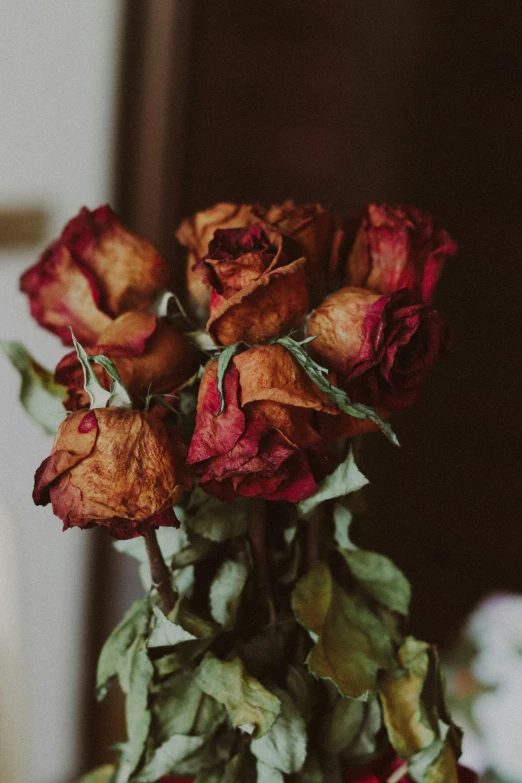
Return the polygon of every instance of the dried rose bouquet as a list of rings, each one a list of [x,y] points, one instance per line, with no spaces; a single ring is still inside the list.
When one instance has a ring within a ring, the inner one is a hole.
[[[458,767],[460,736],[446,709],[436,649],[405,634],[411,587],[404,576],[387,557],[358,547],[363,489],[367,481],[356,465],[351,440],[375,429],[397,445],[390,421],[392,414],[411,406],[437,357],[449,351],[450,331],[431,303],[440,271],[457,246],[432,217],[412,207],[370,206],[349,221],[318,205],[297,206],[292,201],[269,207],[222,203],[183,222],[176,235],[188,251],[187,292],[172,290],[172,270],[149,242],[126,231],[109,207],[81,211],[20,280],[34,318],[70,348],[51,375],[16,343],[3,345],[22,375],[22,402],[45,428],[57,431],[51,453],[35,473],[34,502],[51,505],[65,528],[104,526],[116,540],[115,547],[138,560],[146,596],[135,602],[106,642],[99,659],[96,688],[100,699],[116,679],[126,696],[127,740],[118,746],[118,762],[82,777],[83,783],[154,783],[160,779],[212,783],[338,783],[342,781],[444,783],[473,780],[473,775]]]

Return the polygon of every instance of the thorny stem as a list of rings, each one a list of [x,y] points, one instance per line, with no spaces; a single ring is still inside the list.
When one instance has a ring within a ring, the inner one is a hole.
[[[151,571],[152,583],[157,590],[162,602],[165,614],[168,614],[173,608],[176,602],[176,594],[173,588],[171,580],[171,575],[163,557],[154,528],[145,538],[145,543]]]
[[[260,591],[265,594],[269,611],[270,625],[275,631],[276,617],[275,608],[272,594],[266,545],[265,526],[265,501],[260,498],[253,498],[250,505],[250,512],[249,535],[254,561],[257,585]]]

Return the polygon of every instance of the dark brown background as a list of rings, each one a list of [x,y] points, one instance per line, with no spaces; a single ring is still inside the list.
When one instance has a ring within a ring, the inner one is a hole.
[[[412,632],[443,645],[451,641],[469,610],[487,592],[497,589],[521,590],[522,538],[520,484],[520,252],[522,220],[522,67],[521,55],[522,11],[519,3],[494,1],[370,0],[180,0],[128,1],[126,40],[123,62],[117,177],[119,208],[134,228],[151,236],[171,258],[177,255],[173,234],[180,217],[221,200],[272,203],[291,197],[300,202],[321,201],[346,213],[371,200],[413,204],[434,213],[460,244],[460,255],[447,266],[436,303],[456,329],[453,355],[439,365],[415,408],[393,421],[403,447],[397,451],[378,436],[369,438],[361,466],[371,479],[372,546],[392,556],[410,578],[414,589]]]

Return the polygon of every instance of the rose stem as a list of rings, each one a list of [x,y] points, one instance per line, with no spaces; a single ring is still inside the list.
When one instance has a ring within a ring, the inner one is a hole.
[[[253,498],[250,505],[249,537],[251,544],[255,568],[257,585],[260,591],[265,594],[268,605],[270,622],[270,627],[275,628],[276,619],[275,608],[271,588],[267,554],[266,547],[265,524],[265,501],[260,498]]]
[[[324,520],[325,516],[323,507],[319,506],[315,511],[308,523],[307,550],[308,562],[308,567],[311,569],[321,561],[322,549],[322,536],[324,536]]]
[[[165,613],[168,614],[172,609],[176,602],[176,595],[172,586],[171,575],[163,557],[154,528],[145,538],[145,543],[151,571],[152,583],[157,590],[162,602]]]

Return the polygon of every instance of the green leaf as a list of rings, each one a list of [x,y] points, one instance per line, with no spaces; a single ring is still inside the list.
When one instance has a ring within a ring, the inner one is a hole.
[[[205,741],[205,737],[198,737],[182,735],[173,735],[158,748],[154,752],[151,758],[138,775],[133,776],[134,783],[156,783],[164,775],[175,770],[176,766],[181,762],[201,748]]]
[[[218,416],[223,413],[225,409],[224,384],[224,380],[225,374],[232,359],[242,345],[248,348],[248,345],[242,341],[239,341],[223,349],[218,358],[217,383],[217,387],[221,401]]]
[[[328,475],[320,484],[317,492],[311,497],[297,504],[297,509],[299,516],[306,520],[311,518],[321,503],[335,498],[342,497],[359,490],[369,483],[365,476],[359,470],[355,462],[351,447],[346,458],[330,475]]]
[[[229,503],[224,503],[204,492],[201,488],[197,487],[192,493],[187,510],[186,527],[192,532],[217,543],[245,534],[248,528],[248,517],[249,499],[241,498]]]
[[[292,353],[308,375],[326,396],[342,411],[356,418],[370,420],[376,423],[383,433],[393,444],[398,446],[399,442],[389,424],[378,415],[375,410],[363,404],[352,402],[344,391],[337,387],[332,385],[325,376],[329,371],[317,364],[303,347],[304,342],[300,343],[289,337],[283,337],[275,341]]]
[[[156,620],[152,632],[148,640],[148,647],[151,648],[165,646],[174,646],[182,642],[191,641],[196,640],[197,637],[183,629],[180,625],[168,619],[158,607],[154,606],[152,607]]]
[[[212,644],[213,639],[198,639],[195,641],[179,642],[172,651],[153,662],[159,677],[164,678],[178,672],[187,667],[198,658],[202,656]]]
[[[126,697],[125,711],[128,741],[122,746],[122,754],[117,769],[114,783],[126,783],[138,765],[145,749],[145,744],[148,737],[151,720],[151,714],[148,709],[148,699],[149,689],[153,674],[153,667],[147,653],[145,639],[137,638],[128,653],[130,660],[128,690]]]
[[[297,620],[306,628],[318,637],[317,642],[307,657],[307,665],[312,674],[332,680],[343,695],[355,698],[365,698],[368,691],[373,691],[377,686],[377,675],[381,670],[389,668],[393,660],[390,632],[381,618],[371,610],[359,596],[346,593],[334,580],[327,565],[321,562],[313,568],[297,583],[292,596],[292,606]]]
[[[111,379],[110,397],[107,404],[108,406],[128,408],[132,408],[132,402],[129,394],[124,385],[120,375],[113,361],[109,358],[103,355],[91,356],[91,361],[98,363],[103,367]]]
[[[214,730],[226,719],[226,711],[223,705],[219,703],[213,698],[202,692],[193,678],[193,668],[188,668],[170,677],[165,681],[154,687],[152,697],[152,710],[154,717],[154,738],[160,744],[166,741],[171,735],[205,735]]]
[[[141,599],[134,602],[123,618],[113,631],[105,643],[100,654],[97,667],[97,679],[96,688],[98,701],[103,699],[107,692],[111,681],[116,675],[120,675],[121,667],[125,665],[125,657],[129,649],[136,639],[148,632],[151,611],[149,600]]]
[[[445,705],[438,656],[435,648],[412,637],[407,637],[398,652],[399,668],[381,679],[379,691],[384,720],[391,743],[400,756],[411,760],[413,766],[410,774],[416,783],[458,783],[457,759],[460,754],[460,731],[453,726]]]
[[[90,364],[89,357],[84,349],[76,339],[71,329],[72,338],[79,362],[83,370],[84,378],[84,387],[88,394],[91,401],[90,405],[90,409],[106,407],[111,396],[111,392],[106,390],[100,383]]]
[[[19,396],[21,404],[32,419],[48,434],[54,435],[65,417],[66,413],[62,403],[66,396],[66,388],[55,383],[53,374],[36,362],[20,342],[0,340],[0,347],[20,375],[21,382]]]
[[[249,675],[240,659],[236,658],[228,662],[222,661],[212,655],[208,654],[195,672],[195,681],[203,691],[225,705],[233,726],[237,728],[251,723],[254,727],[254,736],[262,736],[270,730],[280,712],[281,706],[279,699],[264,687],[260,682]]]
[[[71,329],[72,338],[76,353],[84,374],[84,387],[89,395],[91,401],[90,408],[103,408],[109,406],[128,408],[132,407],[131,399],[123,383],[119,372],[111,359],[103,355],[89,356],[81,345],[76,339]],[[110,392],[102,386],[92,368],[91,362],[96,362],[104,368],[111,380]]]
[[[250,745],[251,752],[265,765],[269,768],[278,770],[287,774],[298,772],[302,768],[306,758],[307,738],[305,722],[289,694],[281,689],[274,687],[273,691],[281,703],[281,711],[269,732],[259,739],[253,739]]]
[[[333,710],[322,720],[322,746],[330,753],[335,755],[339,754],[348,747],[356,739],[362,728],[366,715],[368,704],[360,701],[343,697],[339,697],[335,702]]]
[[[211,614],[214,620],[222,625],[227,631],[234,626],[242,592],[248,576],[248,569],[245,563],[232,560],[225,560],[221,564],[212,583],[210,590],[210,604]]]
[[[408,614],[411,595],[411,588],[407,579],[391,560],[383,555],[373,552],[352,549],[341,551],[353,575],[362,585],[367,592],[378,601],[391,610],[406,616]]]
[[[262,761],[259,758],[256,763],[257,779],[257,783],[284,783],[284,776],[279,770],[266,764]]]
[[[78,781],[78,783],[112,783],[113,776],[116,768],[112,765],[104,765],[82,776]]]

